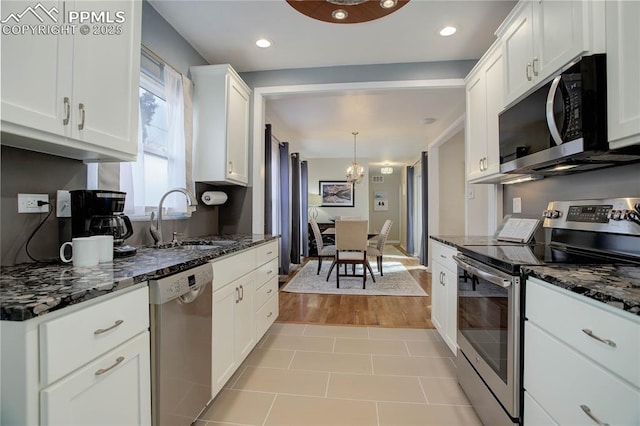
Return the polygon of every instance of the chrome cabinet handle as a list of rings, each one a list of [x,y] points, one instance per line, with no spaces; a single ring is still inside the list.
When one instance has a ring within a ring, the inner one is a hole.
[[[611,340],[607,339],[604,339],[596,335],[589,329],[582,329],[582,333],[583,332],[590,337],[598,341],[606,344],[612,347],[617,347],[616,343]]]
[[[270,294],[272,291],[272,289],[269,289],[266,293],[266,294]]]
[[[267,316],[267,318],[270,318],[273,314],[274,313],[270,312],[269,313]]]
[[[609,424],[601,421],[591,412],[590,408],[586,405],[580,405],[580,407],[587,415],[590,418],[598,425],[601,426],[609,426]]]
[[[274,252],[270,251],[265,254],[270,255]]]
[[[532,63],[530,62],[528,62],[526,66],[526,77],[528,81],[532,81],[532,77],[530,72],[532,69]]]
[[[64,97],[64,101],[65,111],[66,109],[65,117],[63,120],[63,125],[68,125],[70,120],[71,109],[70,98],[68,97]]]
[[[534,56],[532,64],[532,68],[534,76],[538,76],[539,73],[537,65],[539,62],[539,58]]]
[[[233,162],[230,161],[228,162],[229,166],[228,173],[231,174],[233,173]]]
[[[235,288],[236,292],[236,299],[235,301],[237,305],[240,301],[240,292],[238,287]]]
[[[269,270],[268,269],[267,274],[269,274],[273,273],[273,270]]]
[[[97,370],[95,373],[96,377],[97,376],[101,375],[109,371],[117,366],[124,361],[125,358],[121,356],[117,358],[114,364],[107,368]]]
[[[81,121],[78,127],[79,130],[83,130],[84,129],[86,114],[85,107],[83,103],[80,103],[79,105],[79,109],[81,116]]]
[[[446,256],[441,254],[440,257],[444,259],[446,259]]]
[[[117,320],[113,325],[107,328],[95,330],[94,333],[95,335],[99,335],[114,329],[124,323],[124,320]]]
[[[239,286],[240,290],[240,300],[241,302],[244,298],[244,292],[243,285],[241,285]]]
[[[482,159],[480,159],[479,162],[479,170],[482,171],[483,171],[482,166]]]

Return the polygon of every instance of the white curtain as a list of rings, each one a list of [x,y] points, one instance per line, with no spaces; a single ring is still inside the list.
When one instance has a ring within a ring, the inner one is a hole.
[[[144,166],[145,162],[142,138],[142,127],[139,123],[138,128],[138,143],[137,162],[132,162],[120,163],[120,190],[126,192],[125,207],[125,214],[136,216],[141,216],[145,215],[145,205]],[[138,103],[138,117],[142,117],[139,105]]]
[[[168,164],[168,189],[179,187],[184,188],[186,185],[186,155],[184,119],[184,99],[182,81],[182,76],[178,73],[169,67],[164,66],[164,92],[168,110],[168,139],[169,143],[168,152],[169,159]],[[180,194],[173,194],[165,200],[163,207],[166,207],[168,213],[181,213],[183,214],[187,212],[187,201],[184,195]]]

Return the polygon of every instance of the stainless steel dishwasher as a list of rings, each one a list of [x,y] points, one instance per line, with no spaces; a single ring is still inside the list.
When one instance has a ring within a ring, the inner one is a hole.
[[[194,421],[211,399],[212,305],[212,292],[213,270],[211,264],[205,264],[161,279],[149,281],[150,301],[151,336],[152,420],[154,426],[188,426]]]

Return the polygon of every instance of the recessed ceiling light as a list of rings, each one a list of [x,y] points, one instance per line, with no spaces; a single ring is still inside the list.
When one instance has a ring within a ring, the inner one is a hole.
[[[397,0],[380,0],[380,6],[383,8],[387,9],[395,7],[397,3]]]
[[[256,41],[256,45],[259,47],[263,48],[267,48],[271,46],[271,42],[268,40],[263,38]]]
[[[349,13],[345,10],[341,9],[337,9],[332,12],[332,17],[335,19],[339,20],[343,20],[347,18],[348,14]]]
[[[440,35],[443,36],[450,36],[454,34],[457,30],[455,27],[450,26],[446,26],[440,31]]]

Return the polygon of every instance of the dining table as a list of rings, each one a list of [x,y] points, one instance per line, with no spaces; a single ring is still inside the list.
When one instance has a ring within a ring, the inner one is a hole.
[[[334,236],[336,232],[336,228],[334,227],[330,227],[321,232],[323,235],[332,236]],[[370,239],[375,237],[379,235],[379,233],[369,233],[368,231],[367,235],[367,239]]]

